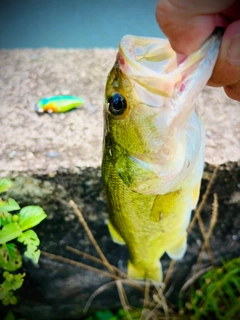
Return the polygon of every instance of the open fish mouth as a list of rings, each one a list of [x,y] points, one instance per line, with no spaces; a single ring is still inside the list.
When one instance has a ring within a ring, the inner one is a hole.
[[[167,98],[171,98],[188,94],[194,89],[191,96],[195,98],[203,88],[210,77],[217,58],[222,32],[218,29],[204,44],[200,49],[186,58],[182,63],[178,64],[176,54],[171,47],[167,39],[137,37],[128,35],[123,38],[119,46],[119,51],[118,58],[120,67],[123,73],[127,75],[130,79],[153,94],[160,95]],[[161,105],[151,105],[154,107],[161,107]]]

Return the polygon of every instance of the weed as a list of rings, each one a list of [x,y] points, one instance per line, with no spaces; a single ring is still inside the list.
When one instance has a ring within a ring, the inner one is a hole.
[[[15,200],[10,198],[6,201],[3,201],[0,197],[0,269],[6,270],[2,272],[3,281],[0,285],[0,299],[5,306],[10,304],[15,305],[18,301],[13,291],[19,289],[22,285],[26,274],[24,273],[14,274],[9,272],[14,272],[22,266],[22,256],[15,243],[9,242],[15,240],[25,245],[27,250],[23,253],[25,257],[31,259],[34,263],[38,263],[40,252],[38,248],[40,242],[36,233],[30,229],[40,223],[44,219],[46,218],[46,215],[42,208],[38,206],[28,206],[21,208]],[[9,180],[4,178],[0,180],[0,193],[7,191],[14,184]],[[11,313],[8,318],[11,319]]]

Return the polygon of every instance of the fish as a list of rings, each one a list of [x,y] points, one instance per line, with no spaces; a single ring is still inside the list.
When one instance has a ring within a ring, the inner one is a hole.
[[[148,279],[159,282],[163,281],[163,274],[160,259],[165,253],[173,260],[178,260],[182,259],[187,249],[187,230],[191,217],[191,213],[196,207],[199,198],[200,188],[204,165],[205,132],[203,124],[196,110],[195,103],[198,96],[211,76],[218,55],[221,38],[221,33],[216,32],[204,43],[200,49],[187,57],[184,61],[179,64],[176,55],[167,39],[151,38],[128,35],[124,36],[120,42],[115,64],[108,75],[105,92],[104,112],[104,126],[102,168],[103,185],[108,207],[108,228],[113,241],[121,245],[126,244],[130,255],[127,265],[127,273],[129,278],[141,280]]]
[[[84,102],[83,98],[69,95],[61,95],[57,96],[54,96],[41,98],[35,105],[35,111],[39,114],[43,114],[44,112],[53,113],[62,113],[67,112],[80,106],[84,103]]]

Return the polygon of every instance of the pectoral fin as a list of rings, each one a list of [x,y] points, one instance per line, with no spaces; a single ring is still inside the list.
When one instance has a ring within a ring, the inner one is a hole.
[[[181,260],[184,255],[186,251],[187,247],[187,233],[185,232],[177,241],[173,243],[173,245],[169,247],[166,251],[169,257],[174,260]]]
[[[122,238],[115,228],[110,221],[109,219],[108,222],[108,228],[113,241],[116,243],[121,244],[119,245],[124,245],[125,243],[124,239]]]

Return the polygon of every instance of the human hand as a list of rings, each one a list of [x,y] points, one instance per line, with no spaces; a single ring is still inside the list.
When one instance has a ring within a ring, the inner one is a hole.
[[[212,33],[216,27],[220,26],[225,28],[217,61],[208,85],[218,87],[223,86],[226,93],[230,98],[240,101],[240,0],[159,0],[156,9],[156,19],[161,29],[169,40],[173,49],[177,52],[180,63],[188,55],[199,49],[200,47]]]

